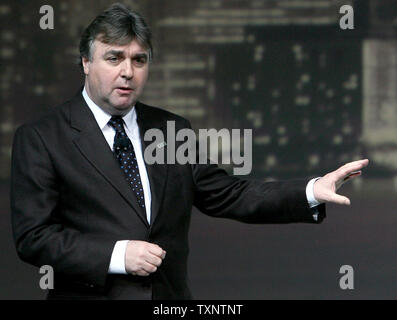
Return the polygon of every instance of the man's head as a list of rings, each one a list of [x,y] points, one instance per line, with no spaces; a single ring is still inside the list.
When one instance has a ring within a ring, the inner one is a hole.
[[[124,115],[131,109],[141,94],[148,78],[149,62],[152,57],[151,33],[144,20],[139,14],[128,9],[122,4],[114,4],[94,19],[84,32],[80,42],[80,55],[82,67],[86,76],[85,85],[89,96],[96,104],[112,115]]]

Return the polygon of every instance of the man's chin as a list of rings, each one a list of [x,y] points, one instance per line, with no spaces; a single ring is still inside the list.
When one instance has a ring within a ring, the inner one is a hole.
[[[130,102],[132,103],[115,104],[111,104],[110,106],[109,113],[111,113],[113,115],[119,115],[123,116],[127,114],[132,108],[135,104],[135,102]]]
[[[115,103],[114,102],[113,107],[118,110],[123,110],[130,109],[134,104],[135,106],[135,101],[130,99],[127,101],[122,101],[124,102],[117,101],[117,103]]]
[[[130,104],[116,105],[113,107],[117,110],[125,110],[130,108],[134,105],[131,103]]]

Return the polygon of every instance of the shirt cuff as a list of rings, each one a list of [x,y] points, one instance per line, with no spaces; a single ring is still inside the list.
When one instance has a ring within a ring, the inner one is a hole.
[[[127,244],[129,240],[120,240],[122,241],[117,241],[115,245],[113,250],[109,267],[108,272],[110,274],[127,274],[126,270],[125,269],[125,255]]]
[[[318,177],[310,180],[306,187],[306,192],[307,200],[309,204],[309,207],[312,208],[320,204],[321,204],[314,196],[314,184],[317,180],[321,178],[322,177]]]
[[[314,221],[318,221],[318,212],[317,206],[321,203],[315,199],[314,194],[314,184],[317,180],[321,178],[322,177],[318,177],[310,180],[306,187],[306,195],[309,206],[312,209],[313,213],[313,217]]]

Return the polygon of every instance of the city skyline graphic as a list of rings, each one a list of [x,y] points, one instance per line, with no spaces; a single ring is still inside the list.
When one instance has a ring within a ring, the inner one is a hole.
[[[253,174],[263,178],[278,178],[301,177],[332,169],[338,164],[365,157],[374,159],[372,176],[394,176],[397,168],[397,99],[395,93],[396,79],[395,10],[379,10],[369,1],[225,1],[188,1],[183,3],[175,1],[125,1],[127,5],[143,13],[153,30],[155,57],[150,72],[150,78],[141,101],[164,108],[188,118],[196,130],[203,128],[253,129]],[[0,125],[1,153],[1,177],[7,179],[13,133],[19,125],[37,117],[73,95],[83,83],[83,77],[77,65],[79,37],[87,23],[96,15],[92,12],[93,1],[57,1],[53,3],[55,26],[53,30],[40,30],[38,23],[40,1],[22,1],[0,6],[0,13],[4,19],[2,56],[4,71],[1,76],[4,119]],[[342,30],[338,27],[340,18],[339,7],[346,4],[354,5],[356,30]],[[101,0],[94,3],[99,8],[105,8],[111,3]],[[90,12],[90,16],[80,15],[79,12]]]

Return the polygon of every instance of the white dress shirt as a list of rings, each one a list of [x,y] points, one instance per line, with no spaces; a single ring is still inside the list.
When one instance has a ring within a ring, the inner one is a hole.
[[[137,117],[135,107],[134,107],[123,117],[124,123],[124,127],[127,134],[133,145],[135,152],[144,193],[145,206],[146,210],[147,220],[150,224],[151,214],[151,197],[149,181],[144,161],[140,137],[139,132],[139,128],[137,124]],[[116,132],[108,123],[112,116],[106,112],[92,101],[92,100],[88,95],[84,86],[82,94],[86,102],[93,114],[111,150],[113,151],[113,145]],[[125,267],[125,255],[127,244],[129,240],[121,240],[116,242],[115,246],[113,250],[109,267],[108,273],[127,274]],[[310,209],[320,204],[314,197],[314,182],[321,177],[310,179],[306,187],[306,194]],[[313,214],[313,218],[316,222],[318,213]]]
[[[144,161],[140,137],[139,132],[139,128],[137,124],[137,117],[135,107],[134,107],[123,117],[124,123],[124,127],[127,135],[133,145],[137,161],[142,184],[144,192],[144,197],[147,220],[150,224],[151,214],[151,194],[149,181]],[[108,123],[112,116],[106,112],[92,101],[92,100],[88,95],[84,86],[82,94],[86,102],[93,114],[111,150],[113,151],[114,138],[116,133],[113,127],[111,127]],[[128,240],[121,240],[116,242],[115,246],[113,250],[109,267],[109,273],[119,273],[126,274],[125,267],[125,253]]]

